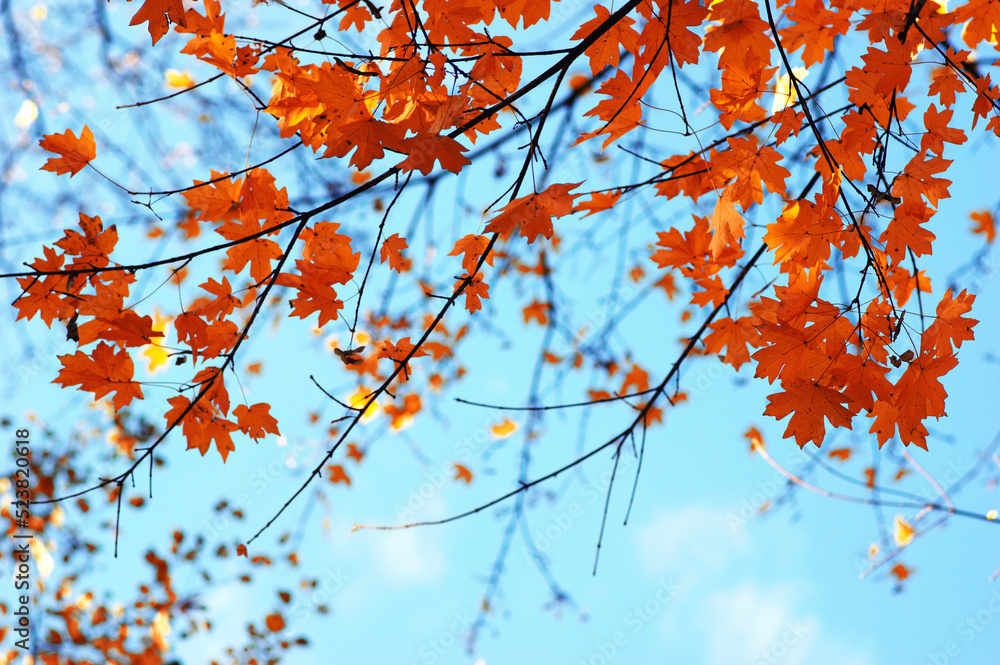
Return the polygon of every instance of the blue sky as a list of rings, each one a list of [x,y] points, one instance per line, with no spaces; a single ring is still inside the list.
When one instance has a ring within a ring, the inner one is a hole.
[[[492,404],[523,406],[544,330],[520,326],[520,309],[544,293],[541,283],[498,277],[458,356],[470,373],[405,431],[391,434],[382,418],[362,426],[355,440],[368,450],[349,487],[316,482],[258,542],[265,552],[288,530],[316,587],[284,609],[289,635],[307,634],[313,645],[290,656],[294,663],[582,663],[638,662],[893,665],[994,663],[1000,642],[1000,586],[989,578],[1000,566],[997,526],[956,516],[921,537],[899,555],[914,574],[897,594],[884,565],[861,578],[873,563],[867,552],[899,513],[913,521],[916,511],[851,504],[786,486],[784,477],[751,452],[744,431],[760,427],[772,458],[799,474],[815,453],[856,482],[877,455],[886,484],[936,501],[936,490],[916,472],[894,486],[901,453],[891,444],[878,453],[858,418],[852,431],[829,436],[820,452],[780,438],[785,426],[761,415],[772,387],[711,357],[692,359],[678,382],[690,397],[649,430],[631,512],[628,508],[639,463],[624,455],[612,484],[610,455],[601,454],[527,495],[526,520],[512,541],[500,587],[472,655],[465,648],[514,500],[451,524],[394,531],[353,530],[353,526],[440,519],[469,510],[513,489],[524,440],[526,416],[455,403],[456,397]],[[118,557],[96,560],[92,579],[113,600],[128,599],[148,568],[141,558],[151,545],[163,550],[177,527],[221,543],[245,542],[275,514],[329,447],[325,424],[343,414],[312,385],[310,374],[341,398],[353,391],[329,344],[346,345],[348,335],[340,321],[318,335],[282,308],[272,309],[239,355],[237,366],[263,361],[264,374],[227,381],[233,398],[269,402],[284,434],[255,444],[243,439],[225,465],[214,450],[202,458],[173,436],[162,450],[168,464],[153,474],[153,498],[141,511],[123,510]],[[170,37],[150,51],[145,31],[126,27],[132,8],[113,1],[107,8],[120,42],[112,45],[135,89],[113,86],[99,63],[63,57],[52,78],[92,75],[95,82],[57,99],[50,88],[0,93],[6,146],[36,144],[40,135],[89,124],[98,136],[98,167],[134,188],[180,186],[216,170],[241,168],[248,148],[241,134],[253,121],[202,101],[118,112],[114,106],[163,94],[163,69],[185,62],[174,56],[182,42]],[[706,312],[682,325],[679,306],[648,286],[659,277],[648,256],[657,231],[675,223],[686,229],[692,213],[640,192],[613,214],[561,220],[562,249],[555,256],[564,329],[588,338],[608,315],[623,314],[616,332],[603,343],[620,362],[639,362],[657,383]],[[962,347],[959,366],[946,379],[949,418],[930,424],[929,451],[907,450],[930,475],[947,487],[965,474],[1000,434],[996,395],[1000,260],[994,250],[956,283],[977,293],[975,341]],[[4,272],[31,260],[76,215],[68,203],[41,206],[31,198],[79,190],[88,209],[120,223],[123,255],[170,256],[180,245],[143,239],[149,210],[125,203],[89,169],[70,180],[37,171],[46,157],[31,149],[7,172],[2,239]],[[72,352],[60,329],[14,321],[8,308],[2,324],[5,411],[18,422],[44,423],[60,433],[83,432],[92,460],[106,458],[102,419],[91,412],[88,395],[55,387],[56,355]],[[503,177],[490,159],[440,183],[429,207],[419,183],[401,199],[385,230],[407,235],[417,270],[444,285],[457,265],[441,261],[457,235],[482,231],[482,208],[499,195],[519,165],[519,152],[510,149]],[[993,141],[976,134],[966,146],[950,148],[952,192],[929,227],[938,236],[934,255],[920,260],[934,284],[932,303],[983,244],[969,233],[969,210],[996,209]],[[174,584],[203,603],[216,631],[175,645],[182,662],[199,662],[235,640],[279,603],[275,591],[295,584],[285,570],[252,567],[253,585],[237,582],[252,566],[231,557],[218,564],[212,584],[179,572]],[[532,445],[531,477],[542,476],[607,440],[632,419],[629,408],[616,404],[547,414]],[[564,155],[553,148],[551,182],[587,181],[585,191],[638,179],[655,169],[619,158],[599,162],[596,144]],[[314,197],[322,180],[347,186],[336,165],[305,155],[276,163],[272,170],[293,197]],[[548,367],[538,391],[545,405],[578,401],[601,382],[599,371],[566,374]],[[367,197],[330,216],[349,232],[366,261],[378,219]],[[961,508],[981,513],[1000,508],[996,493],[997,465],[991,462],[952,499]],[[650,130],[626,144],[659,158],[697,148],[697,140]],[[183,381],[187,366],[145,377],[150,419],[161,424],[172,380]],[[530,537],[572,602],[553,607],[550,587],[525,544]],[[141,279],[135,292],[174,308],[178,297],[160,275]],[[866,497],[867,490],[821,470],[808,479],[825,490]],[[281,23],[260,23],[264,11],[233,7],[228,15],[246,29],[281,31]],[[44,22],[15,2],[19,22],[43,35],[66,8],[52,5]],[[767,258],[737,299],[743,304],[775,275]],[[393,304],[423,312],[420,293],[404,280]],[[251,162],[274,153],[274,134],[262,128],[251,149]],[[511,438],[495,442],[488,430],[507,414],[522,426]],[[213,507],[221,495],[243,508],[245,520],[221,520]],[[12,121],[27,97],[38,101],[40,117],[26,128]],[[614,286],[616,275],[638,264],[647,272],[639,283]],[[107,511],[90,517],[93,535],[110,540]],[[578,20],[590,11],[565,2],[557,5],[557,18]],[[467,464],[476,476],[469,486],[452,479],[454,462]],[[216,150],[202,149],[206,134],[238,137]],[[596,576],[593,569],[606,497],[609,507]],[[855,451],[845,465],[824,456],[842,445]],[[212,273],[214,262],[192,264],[192,280]],[[414,362],[414,386],[427,380],[429,364]],[[385,286],[385,271],[375,271],[370,294]],[[690,71],[690,81],[708,80],[713,72],[703,68]],[[13,281],[2,281],[7,303],[18,296]],[[665,113],[650,124],[676,132]],[[146,476],[140,473],[133,495],[146,495]],[[216,115],[216,124],[196,122],[200,110]],[[466,319],[460,311],[445,323],[455,330]],[[535,44],[564,36],[535,31]],[[165,146],[145,140],[155,125]],[[152,159],[150,151],[166,146],[169,159]],[[197,64],[190,69],[197,81],[211,72]],[[308,409],[321,412],[319,425],[307,424]],[[760,240],[761,228],[749,230],[748,248]],[[224,93],[233,104],[243,99],[231,85]],[[131,58],[128,40],[144,46]],[[563,123],[548,131],[583,129]],[[48,214],[35,222],[32,205]],[[773,200],[759,214],[774,216]]]

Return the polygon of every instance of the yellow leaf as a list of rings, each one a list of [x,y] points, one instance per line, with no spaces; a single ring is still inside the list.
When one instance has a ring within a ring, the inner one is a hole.
[[[506,418],[501,422],[490,427],[490,432],[492,437],[497,440],[505,439],[515,432],[518,427],[517,423],[507,418]]]
[[[165,73],[165,87],[173,89],[185,89],[193,87],[195,83],[188,72],[174,69],[168,69]]]
[[[148,374],[153,375],[166,368],[168,363],[169,355],[168,351],[162,346],[155,344],[148,344],[143,347],[142,355],[147,361],[146,367]]]
[[[905,520],[901,515],[896,515],[893,533],[893,539],[897,546],[903,547],[912,542],[915,531],[914,527]]]

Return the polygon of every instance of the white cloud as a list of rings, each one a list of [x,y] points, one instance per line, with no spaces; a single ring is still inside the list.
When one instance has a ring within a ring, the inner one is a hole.
[[[638,529],[635,538],[639,554],[649,573],[654,577],[683,575],[690,582],[705,573],[720,570],[730,561],[733,555],[748,550],[744,533],[730,529],[725,512],[698,506],[690,506],[672,511],[662,511],[656,514],[652,521]]]
[[[702,604],[700,618],[707,641],[707,661],[710,665],[740,663],[752,665],[870,665],[875,662],[873,656],[858,651],[856,645],[850,645],[840,638],[823,630],[817,617],[796,610],[796,595],[789,586],[762,588],[753,583],[748,582],[731,589],[716,591],[705,598]]]
[[[373,537],[369,534],[373,550],[375,566],[382,578],[388,583],[403,586],[433,583],[442,578],[445,568],[445,554],[438,542],[428,529],[417,528],[376,533]]]
[[[782,587],[762,589],[751,583],[745,583],[735,588],[714,592],[703,601],[701,617],[707,638],[708,663],[747,663],[754,665],[798,665],[808,662],[806,656],[817,637],[818,623],[814,617],[796,615],[793,610],[793,593]]]

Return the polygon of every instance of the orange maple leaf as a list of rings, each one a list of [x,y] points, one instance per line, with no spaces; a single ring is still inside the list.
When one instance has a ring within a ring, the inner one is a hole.
[[[330,472],[329,481],[332,483],[336,484],[341,482],[351,486],[351,480],[342,466],[338,464],[327,466],[327,470]]]
[[[40,142],[40,146],[47,151],[56,153],[62,156],[50,158],[41,168],[53,172],[59,175],[69,172],[73,176],[81,170],[96,157],[96,144],[91,130],[85,125],[78,139],[70,129],[62,134],[55,134],[45,135]]]
[[[900,440],[906,445],[912,443],[926,450],[926,437],[928,432],[922,421],[928,417],[940,418],[945,415],[944,404],[947,394],[940,382],[941,377],[956,366],[958,362],[954,356],[939,357],[931,350],[923,350],[919,356],[908,364],[905,372],[896,383],[892,401],[878,401],[869,416],[875,419],[869,431],[877,435],[880,447],[898,430]]]
[[[469,159],[461,153],[468,149],[448,136],[421,134],[404,140],[401,145],[401,151],[410,154],[408,158],[399,164],[399,168],[406,170],[418,169],[424,175],[429,175],[433,169],[435,159],[439,162],[441,167],[454,173],[459,173],[463,166],[471,163]]]
[[[148,23],[147,29],[152,39],[153,46],[168,30],[171,22],[180,26],[186,26],[186,18],[182,0],[145,0],[143,4],[133,17],[129,25],[134,26],[146,22]]]
[[[398,408],[395,404],[389,404],[384,407],[384,412],[392,418],[390,425],[394,431],[399,431],[409,426],[412,422],[413,416],[422,409],[422,401],[417,393],[413,393],[405,396],[403,406]]]
[[[875,478],[876,476],[874,468],[869,467],[864,470],[864,474],[866,481],[866,486],[873,489],[875,485]]]
[[[750,355],[747,346],[760,347],[766,343],[761,340],[761,335],[754,324],[758,322],[755,317],[741,317],[734,321],[731,317],[726,317],[715,322],[710,326],[713,332],[704,338],[705,353],[720,353],[724,346],[728,348],[722,362],[728,363],[738,370],[742,364],[750,362]]]
[[[921,203],[921,195],[926,198],[930,205],[936,208],[940,199],[949,197],[948,187],[952,184],[950,180],[934,177],[938,173],[947,171],[953,160],[945,160],[937,155],[933,155],[928,158],[927,151],[923,151],[912,157],[902,173],[896,176],[892,182],[891,194],[915,205]]]
[[[743,436],[749,440],[751,453],[755,452],[759,449],[764,450],[766,447],[761,432],[754,426],[750,426]]]
[[[582,183],[561,183],[551,185],[542,192],[532,194],[513,200],[501,209],[500,214],[492,219],[485,229],[485,232],[507,234],[519,225],[521,236],[527,238],[529,243],[533,243],[539,234],[551,239],[553,234],[552,218],[565,216],[573,212],[573,200],[579,194],[570,194],[569,191],[577,187]]]
[[[536,298],[532,303],[523,309],[523,317],[526,324],[533,319],[543,326],[548,324],[548,311],[550,307],[549,303],[539,302]]]
[[[356,463],[360,463],[364,456],[364,451],[359,448],[357,444],[352,443],[348,443],[348,448],[347,457],[352,458]]]
[[[405,270],[406,262],[400,252],[408,247],[406,240],[397,234],[393,234],[384,241],[380,250],[380,263],[385,263],[388,259],[391,269],[401,273]]]
[[[584,218],[601,211],[612,208],[617,202],[621,195],[621,190],[616,190],[609,192],[592,192],[590,200],[582,201],[575,206],[574,212],[588,210]]]
[[[907,567],[901,563],[897,563],[889,572],[892,576],[896,578],[897,582],[901,582],[909,577],[912,573],[913,569]]]
[[[619,20],[583,52],[590,60],[591,73],[595,76],[607,66],[618,67],[620,53],[623,48],[629,52],[636,52],[639,34],[631,27],[635,22],[633,19],[626,17]],[[594,8],[596,16],[580,26],[570,39],[577,40],[585,39],[589,36],[610,18],[611,14],[609,10],[598,3]]]
[[[953,111],[949,110],[938,112],[934,104],[930,104],[924,115],[924,126],[927,131],[921,138],[921,151],[929,151],[938,155],[943,155],[943,142],[961,145],[967,140],[965,133],[960,129],[949,127],[948,122],[952,119]]]
[[[634,388],[636,393],[643,393],[649,389],[649,384],[648,373],[637,365],[633,364],[631,369],[625,377],[621,388],[619,394],[625,395],[630,393],[630,388]]]
[[[937,237],[922,225],[928,222],[934,211],[926,205],[923,201],[919,199],[915,202],[909,199],[894,209],[892,218],[879,238],[885,244],[885,251],[895,264],[899,264],[905,258],[907,249],[912,251],[917,257],[932,253],[932,243]]]
[[[729,149],[714,155],[713,168],[719,170],[727,178],[736,178],[727,189],[730,199],[735,203],[739,203],[746,212],[752,203],[763,203],[763,188],[765,184],[770,192],[785,195],[785,179],[790,175],[789,171],[776,163],[783,158],[778,151],[769,146],[758,147],[756,140],[742,137],[728,138]]]
[[[463,480],[467,484],[471,483],[473,475],[470,469],[463,465],[458,463],[453,464],[455,472],[454,480]]]
[[[208,452],[213,440],[224,462],[235,447],[229,434],[238,429],[237,424],[219,416],[204,398],[200,400],[192,407],[189,399],[182,395],[167,400],[172,407],[164,416],[169,425],[179,422],[183,415],[182,430],[188,442],[188,449],[197,449],[203,457]]]
[[[850,457],[853,451],[849,448],[839,448],[829,451],[828,456],[832,459],[836,459],[842,462],[847,461]]]
[[[791,414],[791,418],[782,438],[794,436],[800,448],[811,440],[818,448],[822,443],[825,435],[824,417],[834,426],[844,427],[851,429],[851,412],[841,404],[849,401],[839,392],[813,381],[800,381],[791,384],[785,391],[768,396],[769,403],[763,414],[782,419]]]
[[[376,358],[389,358],[393,360],[397,363],[402,363],[406,362],[408,356],[412,358],[425,356],[429,354],[422,347],[414,350],[415,346],[410,341],[409,335],[395,343],[387,340],[381,344]],[[404,371],[408,368],[404,367]]]
[[[462,266],[466,273],[470,273],[477,268],[479,260],[489,243],[489,238],[483,235],[469,234],[457,241],[448,256],[456,256],[460,254],[463,256]],[[493,266],[493,253],[492,249],[485,261],[488,265]]]
[[[266,616],[265,622],[268,629],[272,632],[280,632],[285,626],[285,621],[279,612]]]
[[[718,69],[723,70],[751,70],[758,69],[770,62],[773,43],[767,35],[769,28],[768,24],[761,19],[757,3],[752,0],[721,0],[711,4],[711,21],[721,21],[721,25],[711,25],[705,34],[704,47],[707,51],[720,52]]]
[[[953,297],[952,291],[949,287],[936,309],[937,317],[925,331],[921,339],[921,352],[934,348],[938,356],[950,357],[953,352],[953,346],[956,350],[961,346],[962,342],[974,339],[973,327],[977,324],[978,320],[961,317],[970,311],[975,300],[975,295],[967,293],[964,289],[957,297]]]
[[[279,435],[276,420],[269,413],[270,405],[266,403],[258,403],[248,408],[242,404],[238,405],[233,411],[233,415],[236,417],[238,426],[242,432],[255,439],[263,438],[268,433]]]
[[[824,3],[817,0],[806,2],[800,2],[788,5],[783,10],[790,23],[779,30],[784,49],[790,53],[804,46],[802,58],[804,66],[808,68],[815,64],[823,62],[826,53],[835,51],[835,36],[846,34],[850,26],[850,12],[842,7],[827,8]]]
[[[489,299],[488,288],[488,284],[483,281],[483,276],[481,272],[477,272],[466,287],[464,291],[466,298],[465,305],[467,309],[471,314],[482,308],[481,298]],[[463,282],[469,277],[467,273],[461,276],[455,283],[453,288],[457,290]]]
[[[111,345],[101,341],[90,356],[79,350],[73,355],[58,356],[63,368],[53,382],[64,386],[79,385],[79,389],[94,393],[95,398],[100,398],[115,391],[113,402],[117,412],[131,403],[134,398],[143,399],[143,394],[139,383],[132,380],[134,373],[134,365],[129,353],[123,349],[116,353]]]
[[[993,215],[988,211],[975,211],[970,214],[970,218],[976,223],[972,230],[973,233],[982,234],[985,236],[987,244],[992,244],[996,236],[996,227]]]
[[[730,244],[733,239],[738,240],[744,238],[744,221],[733,205],[731,185],[725,189],[717,202],[712,216],[709,221],[709,225],[712,231],[712,239],[709,245],[709,249],[713,257],[717,259]]]
[[[230,179],[226,174],[210,170],[210,181],[193,180],[194,187],[182,193],[191,209],[198,212],[197,220],[204,221],[221,222],[234,216],[239,210],[243,178]]]

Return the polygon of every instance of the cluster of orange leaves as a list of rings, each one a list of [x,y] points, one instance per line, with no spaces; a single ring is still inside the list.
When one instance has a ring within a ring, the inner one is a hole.
[[[950,124],[959,92],[972,92],[974,120],[987,119],[986,130],[1000,133],[995,104],[1000,92],[987,75],[967,81],[971,53],[948,46],[947,29],[964,24],[962,37],[971,49],[995,38],[998,26],[977,0],[948,11],[935,0],[920,4],[916,13],[900,0],[872,7],[862,0],[822,3],[810,0],[780,2],[783,18],[776,34],[753,0],[632,0],[614,13],[599,3],[570,39],[591,42],[582,52],[594,76],[611,69],[595,93],[603,97],[585,114],[599,125],[576,142],[604,135],[604,148],[643,123],[643,99],[654,83],[709,52],[717,53],[721,84],[709,94],[723,127],[758,125],[771,133],[736,132],[703,152],[665,158],[655,191],[665,197],[714,198],[714,211],[685,231],[675,227],[658,235],[655,264],[691,281],[691,305],[719,307],[729,296],[723,277],[744,259],[745,214],[764,201],[765,190],[786,200],[779,218],[767,225],[765,241],[786,283],[749,304],[750,315],[714,321],[703,347],[736,368],[753,361],[756,376],[781,385],[764,413],[790,420],[786,433],[800,445],[823,442],[826,422],[850,428],[853,416],[866,412],[881,443],[897,433],[903,442],[925,446],[924,419],[945,415],[941,377],[956,364],[955,350],[972,337],[972,294],[946,292],[909,353],[894,350],[904,324],[900,309],[914,292],[929,292],[929,279],[904,267],[907,259],[931,254],[934,235],[925,227],[948,192],[944,144],[963,144],[966,133]],[[146,23],[154,44],[170,30],[191,36],[182,50],[236,79],[268,71],[275,82],[267,108],[283,137],[296,136],[321,157],[346,158],[359,171],[392,152],[400,156],[396,168],[429,174],[436,166],[457,173],[469,162],[459,137],[471,142],[502,127],[495,114],[482,112],[520,90],[522,65],[510,39],[481,30],[498,18],[523,29],[549,17],[549,0],[423,1],[418,26],[401,0],[382,10],[367,2],[337,0],[340,31],[377,29],[381,58],[302,63],[288,47],[237,46],[217,0],[184,10],[179,0],[145,0],[132,23]],[[296,220],[285,193],[264,168],[234,178],[218,173],[183,193],[192,212],[185,231],[207,222],[229,243],[223,270],[252,279],[236,293],[226,277],[199,285],[204,293],[174,318],[180,352],[198,363],[228,357],[247,334],[244,316],[267,281],[292,290],[292,315],[303,319],[317,313],[320,326],[336,319],[345,302],[338,291],[352,280],[361,258],[336,223],[320,221],[301,230],[302,255],[290,270],[274,272],[285,251],[271,237]],[[71,231],[31,265],[40,275],[21,278],[20,318],[67,321],[85,350],[63,358],[58,382],[103,396],[113,392],[116,410],[142,397],[129,349],[154,343],[163,334],[125,304],[133,271],[109,269],[117,234],[81,214],[81,233]],[[845,77],[851,109],[843,115],[841,135],[818,141],[810,156],[823,184],[812,200],[788,198],[781,145],[812,126],[802,108],[790,105],[770,115],[762,104],[778,68],[776,36],[787,54],[800,50],[804,67],[820,63],[852,29],[872,45]],[[493,265],[492,238],[558,241],[552,221],[579,211],[590,215],[614,207],[622,191],[599,191],[576,203],[578,183],[557,183],[512,200],[489,219],[482,232],[459,238],[448,256],[462,256],[462,271],[454,288],[464,292],[466,309],[474,314],[490,295],[482,265]],[[278,431],[265,403],[231,410],[222,378],[227,361],[200,369],[189,383],[196,397],[174,397],[164,418],[204,454],[213,441],[223,458],[234,448],[229,433],[239,430],[255,438]],[[870,185],[869,210],[892,203],[891,218],[878,236],[860,215],[844,213],[844,184],[864,181],[869,171],[864,158],[884,149],[884,133],[917,107],[906,98],[914,62],[920,53],[936,55],[919,149],[883,192]],[[879,294],[863,304],[835,305],[819,295],[834,249],[844,258],[862,256],[876,278]],[[41,146],[60,155],[43,168],[73,175],[96,157],[93,135],[85,128],[78,140],[71,132],[46,137]],[[415,348],[407,337],[344,365],[379,379],[378,359],[390,359],[402,382],[409,377],[408,360],[432,352],[434,341]],[[380,261],[399,273],[409,269],[406,239],[393,233],[381,244]],[[387,410],[396,427],[421,408],[415,392]],[[549,324],[549,304],[536,301],[523,311],[525,320]],[[422,44],[447,45],[455,57],[472,63],[460,78],[447,50]],[[993,219],[981,213],[976,230],[993,240]],[[660,281],[671,298],[677,291],[672,274]]]

